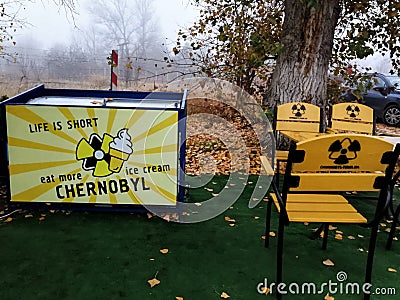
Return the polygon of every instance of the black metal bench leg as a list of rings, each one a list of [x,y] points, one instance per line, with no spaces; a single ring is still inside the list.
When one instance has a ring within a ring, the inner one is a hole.
[[[369,244],[368,255],[367,260],[366,271],[365,280],[365,284],[372,284],[372,272],[374,255],[378,228],[378,224],[376,224],[372,226],[371,230],[371,234]],[[368,293],[364,293],[364,300],[369,300],[371,295]]]
[[[283,246],[284,226],[285,228],[284,222],[284,218],[281,214],[279,217],[278,237],[277,258],[277,278],[276,283],[277,287],[281,282],[282,284],[283,276]],[[282,294],[280,294],[277,290],[277,299],[280,300],[282,299]]]
[[[265,247],[268,248],[269,246],[269,240],[270,236],[269,236],[271,224],[271,215],[272,205],[272,201],[273,200],[269,199],[267,204],[266,221],[265,241]]]
[[[324,223],[323,225],[324,231],[323,241],[322,245],[322,249],[325,250],[327,249],[327,245],[329,229],[329,225],[328,223]]]
[[[394,236],[396,229],[397,224],[400,212],[400,205],[399,205],[396,210],[393,216],[393,220],[390,232],[388,238],[386,246],[386,249],[389,250],[391,249]]]

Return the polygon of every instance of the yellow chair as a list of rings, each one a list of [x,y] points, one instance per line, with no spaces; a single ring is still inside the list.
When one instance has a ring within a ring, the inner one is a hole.
[[[391,179],[400,151],[400,143],[393,149],[393,144],[377,137],[361,134],[336,134],[334,135],[325,135],[291,145],[287,162],[282,190],[279,190],[276,179],[272,182],[273,192],[269,196],[267,211],[265,246],[269,247],[269,239],[271,212],[272,203],[274,203],[279,213],[277,264],[277,284],[282,282],[284,227],[291,222],[297,222],[324,223],[323,249],[326,249],[329,224],[338,223],[351,223],[358,224],[371,228],[365,282],[371,283],[372,266],[378,226],[386,211],[391,200]],[[347,191],[359,191],[374,192],[376,203],[374,217],[371,221],[342,195]],[[365,299],[369,299],[369,295],[365,294]],[[277,294],[279,300],[281,295]]]
[[[287,103],[276,106],[276,109],[273,127],[275,131],[275,138],[278,144],[278,140],[280,139],[280,135],[287,133],[313,132],[317,133],[322,131],[322,111],[320,107],[309,103],[301,102],[294,102],[292,103]],[[275,155],[278,177],[279,173],[280,162],[286,161],[288,156],[288,151],[284,150],[276,150]]]
[[[327,128],[327,132],[337,133],[338,132],[354,132],[375,135],[375,117],[374,110],[370,107],[362,104],[349,102],[341,103],[332,105],[332,110],[330,122],[330,126]]]

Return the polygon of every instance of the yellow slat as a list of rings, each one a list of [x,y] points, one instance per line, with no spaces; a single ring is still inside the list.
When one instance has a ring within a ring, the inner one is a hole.
[[[277,120],[276,130],[284,131],[296,131],[315,132],[319,132],[320,124],[316,122],[298,121],[289,122],[282,120]]]
[[[325,203],[348,203],[347,199],[340,195],[332,194],[288,194],[287,199],[287,203],[314,203],[318,202]],[[273,198],[274,202],[277,202],[276,196],[273,192],[269,195]]]
[[[287,211],[294,212],[305,212],[303,213],[312,212],[323,212],[327,213],[334,212],[357,212],[357,210],[351,205],[347,203],[287,203],[286,207]]]
[[[324,212],[307,212],[306,214],[303,212],[288,212],[288,216],[290,221],[294,222],[327,223],[366,223],[367,221],[365,217],[358,213],[331,212],[330,213]]]
[[[351,120],[346,120],[332,119],[332,127],[331,129],[335,131],[339,130],[346,131],[358,132],[362,133],[373,134],[373,123],[363,123],[355,122]]]
[[[344,103],[338,103],[332,106],[332,119],[338,119],[347,120],[355,122],[367,122],[372,124],[374,120],[374,114],[373,109],[368,106],[358,103],[350,103],[346,102]],[[347,109],[350,107],[350,110]]]
[[[287,160],[287,159],[289,152],[289,151],[282,150],[278,150],[275,152],[275,156],[277,160]]]
[[[369,173],[308,173],[297,173],[291,175],[300,176],[299,186],[295,188],[291,188],[291,191],[338,191],[336,192],[345,191],[378,191],[373,187],[376,177],[383,176],[383,174]]]
[[[308,103],[287,103],[277,106],[276,125],[276,130],[308,131],[318,132],[320,127],[320,109],[318,106]],[[294,105],[298,107],[302,106],[305,108],[301,110],[292,109]]]

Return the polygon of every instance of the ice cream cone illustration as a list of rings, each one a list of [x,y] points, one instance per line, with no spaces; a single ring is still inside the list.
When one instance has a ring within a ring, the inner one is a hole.
[[[124,128],[119,131],[117,135],[114,139],[110,144],[109,153],[111,157],[109,165],[109,170],[115,173],[120,171],[124,161],[128,160],[129,156],[133,151],[132,147],[131,138],[128,133],[128,129]]]

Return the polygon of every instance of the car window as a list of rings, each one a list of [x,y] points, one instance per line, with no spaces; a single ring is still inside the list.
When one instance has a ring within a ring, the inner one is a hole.
[[[400,77],[398,76],[389,76],[387,77],[391,83],[395,88],[396,90],[400,90]]]
[[[371,80],[369,86],[370,84],[371,89],[381,88],[385,88],[386,86],[386,85],[383,79],[382,79],[378,77],[371,77]]]

